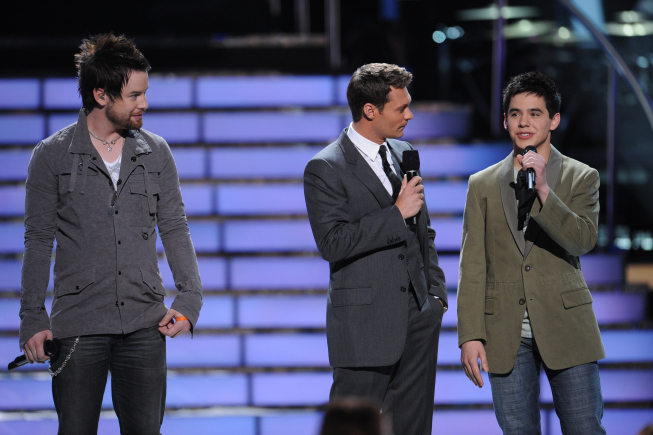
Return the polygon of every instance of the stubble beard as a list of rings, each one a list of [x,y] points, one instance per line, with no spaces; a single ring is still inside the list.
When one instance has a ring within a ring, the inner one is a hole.
[[[133,120],[131,117],[131,113],[123,115],[113,110],[113,107],[108,105],[106,109],[106,115],[107,119],[115,125],[121,128],[129,130],[137,130],[141,128],[143,124],[142,118],[138,120]]]

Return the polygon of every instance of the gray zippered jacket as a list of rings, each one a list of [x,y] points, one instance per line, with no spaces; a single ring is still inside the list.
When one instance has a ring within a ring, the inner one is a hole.
[[[178,292],[171,307],[188,317],[194,329],[202,303],[202,288],[195,253],[186,220],[177,171],[170,148],[163,138],[145,130],[130,130],[123,148],[119,182],[115,190],[105,165],[90,140],[85,115],[82,109],[77,123],[68,126],[38,144],[31,157],[26,185],[25,231],[25,249],[22,269],[20,343],[21,348],[36,333],[51,328],[55,339],[81,335],[127,333],[157,325],[168,310],[163,301],[166,293],[159,270],[156,248],[156,226],[159,231]],[[45,299],[54,237],[57,241],[54,271],[54,294],[50,319],[45,309]]]

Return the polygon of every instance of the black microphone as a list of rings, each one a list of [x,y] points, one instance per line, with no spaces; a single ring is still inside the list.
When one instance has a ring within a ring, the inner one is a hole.
[[[533,168],[529,168],[528,167],[527,172],[528,192],[532,192],[534,190],[535,180],[535,173]],[[531,151],[537,154],[537,151],[535,147],[531,145],[528,145],[524,150],[522,155],[526,155],[529,151]]]
[[[45,354],[51,358],[55,357],[59,354],[62,344],[60,340],[56,338],[52,340],[45,340],[44,345],[44,350]],[[14,361],[8,364],[8,370],[12,370],[19,367],[23,366],[29,362],[25,354],[16,357]]]
[[[407,181],[410,181],[414,176],[418,176],[418,173],[420,166],[419,154],[417,150],[407,150],[403,152],[401,167],[407,177]],[[406,220],[409,225],[417,225],[417,215]]]

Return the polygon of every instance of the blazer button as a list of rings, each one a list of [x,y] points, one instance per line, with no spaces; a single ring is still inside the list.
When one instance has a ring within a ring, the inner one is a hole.
[[[406,288],[405,286],[401,286],[400,289],[401,292],[406,292]]]
[[[403,254],[399,254],[398,256],[399,260],[404,260],[404,258],[405,258]]]
[[[519,301],[519,303],[520,305],[524,305],[526,301],[524,298],[521,298]]]
[[[143,233],[142,236],[144,240],[148,240],[149,237],[147,233]]]
[[[526,265],[524,269],[526,271],[530,271],[531,269],[530,265]]]
[[[132,156],[131,159],[132,162],[136,162],[137,158],[138,157]]]
[[[120,178],[117,182],[117,185],[121,185],[122,184],[122,180]]]

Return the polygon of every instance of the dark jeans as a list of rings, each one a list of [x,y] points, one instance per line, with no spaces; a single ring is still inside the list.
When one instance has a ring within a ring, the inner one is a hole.
[[[534,339],[522,338],[514,368],[510,373],[500,375],[489,373],[496,418],[505,435],[541,435],[539,398],[540,394],[540,370],[543,365],[552,390],[555,409],[561,423],[562,433],[566,435],[592,435],[607,434],[601,423],[603,412],[603,401],[599,376],[598,364],[594,362],[561,370],[551,370],[544,365],[540,354]]]
[[[109,371],[112,373],[111,384],[113,405],[119,421],[121,434],[159,435],[164,413],[166,393],[166,374],[167,374],[165,337],[158,331],[158,327],[153,327],[126,334],[81,336],[73,354],[59,375],[53,378],[52,387],[53,397],[59,420],[59,435],[85,435],[97,433],[102,401]],[[75,341],[75,337],[62,339],[63,344],[59,357],[51,363],[51,371],[56,371],[63,363]]]
[[[370,399],[380,404],[383,412],[391,415],[394,433],[398,435],[430,435],[432,430],[433,407],[439,335],[444,309],[439,301],[429,294],[420,312],[414,297],[409,298],[409,323],[404,351],[400,359],[394,365],[381,367],[334,368],[334,380],[330,395],[331,401],[340,397],[361,397]]]

